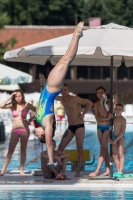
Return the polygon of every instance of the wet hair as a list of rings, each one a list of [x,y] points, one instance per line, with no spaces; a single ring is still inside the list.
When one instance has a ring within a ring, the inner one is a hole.
[[[22,104],[26,105],[24,104],[26,103],[23,91],[20,89],[18,89],[12,92],[16,92],[19,93],[17,92],[21,93],[22,97]],[[15,94],[12,99],[12,109],[15,110],[16,110],[17,106],[17,101],[15,99]]]
[[[45,134],[43,134],[42,133],[41,138],[38,138],[41,143],[46,143],[45,136]]]
[[[96,94],[97,92],[97,91],[101,89],[105,91],[103,92],[106,92],[106,89],[102,86],[100,86],[96,88]]]
[[[42,134],[40,139],[38,140],[42,143],[46,143],[45,134]],[[53,139],[52,138],[52,142],[56,142],[55,143],[57,142]],[[55,135],[51,136],[54,137],[54,136]]]
[[[65,86],[68,87],[68,85],[66,84],[64,84],[64,88]]]
[[[124,104],[122,102],[118,102],[115,107],[118,106],[122,107],[124,110]]]

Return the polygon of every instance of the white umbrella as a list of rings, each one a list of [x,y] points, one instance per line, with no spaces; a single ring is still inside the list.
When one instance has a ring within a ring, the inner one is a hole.
[[[32,82],[32,76],[26,73],[19,70],[17,70],[11,67],[1,64],[0,65],[0,83],[4,85],[11,84],[15,85],[14,84],[29,82]]]
[[[18,84],[13,84],[15,85],[0,85],[0,90],[9,91],[13,91],[21,88],[19,86]]]
[[[111,23],[109,24],[94,28],[89,29],[84,31],[84,36],[80,40],[77,54],[71,65],[75,65],[98,66],[96,65],[103,66],[110,66],[110,56],[114,56],[114,66],[120,66],[122,58],[123,55],[126,62],[126,66],[131,66],[133,59],[131,56],[133,56],[133,29],[115,24]],[[64,55],[71,40],[72,34],[68,35],[49,40],[31,45],[27,46],[14,50],[5,52],[4,59],[11,61],[19,62],[34,63],[44,65],[49,57],[51,62],[54,66],[60,58]]]
[[[19,87],[18,83],[28,83],[32,82],[32,76],[26,73],[15,69],[5,65],[1,64],[0,65],[0,90],[9,90],[13,91],[14,90],[19,89]]]

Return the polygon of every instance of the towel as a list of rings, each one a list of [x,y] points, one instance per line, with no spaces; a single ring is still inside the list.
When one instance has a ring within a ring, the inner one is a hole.
[[[133,178],[133,174],[124,174],[119,172],[115,172],[113,175],[114,178]]]
[[[108,100],[106,95],[104,94],[103,93],[104,101],[104,106],[107,112],[109,111]]]

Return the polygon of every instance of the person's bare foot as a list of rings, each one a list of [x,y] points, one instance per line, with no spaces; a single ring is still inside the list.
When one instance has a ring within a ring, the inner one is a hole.
[[[107,171],[105,172],[99,176],[109,176],[110,172]]]
[[[97,171],[90,173],[89,176],[92,177],[98,176],[99,172]]]
[[[20,171],[20,175],[23,175],[21,176],[25,175],[24,171]]]
[[[83,32],[84,22],[79,22],[79,23],[76,28],[75,31],[75,33],[79,35],[80,38],[81,36],[82,38],[83,34],[82,30]]]
[[[0,172],[0,176],[4,176],[5,173]]]

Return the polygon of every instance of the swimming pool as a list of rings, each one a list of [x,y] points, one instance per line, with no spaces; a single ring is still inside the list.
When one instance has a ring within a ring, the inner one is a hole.
[[[97,138],[96,129],[96,125],[94,124],[89,124],[84,127],[86,127],[84,145],[84,149],[90,149],[91,153],[91,155],[95,155],[95,158],[96,160],[93,165],[85,166],[85,170],[94,170],[96,167],[99,154],[99,147],[100,149],[99,143]],[[42,144],[37,140],[31,140],[28,142],[27,153],[27,158],[25,168],[25,170],[30,170],[40,168],[41,164],[39,159],[33,160],[37,157],[39,157],[40,153],[42,150]],[[128,124],[130,125],[127,125],[125,136],[125,162],[124,171],[129,170],[131,170],[133,165],[133,158],[132,154],[133,150],[133,124]],[[7,169],[7,171],[13,169],[19,169],[20,163],[20,148],[18,144],[17,147],[15,151],[11,161]],[[5,143],[5,147],[1,150],[0,163],[0,168],[2,167],[7,151],[8,145],[8,141],[6,145]],[[70,149],[74,149],[76,148],[75,139],[73,139],[70,143],[67,148]],[[61,138],[59,137],[55,137],[55,138],[57,142],[57,147],[59,143]],[[106,169],[105,168],[103,163],[103,165],[101,169],[102,170]],[[70,170],[70,166],[69,167],[68,165],[67,170]],[[116,169],[114,164],[114,166],[114,172]],[[45,146],[44,144],[44,148],[45,150]]]
[[[123,186],[122,188],[117,186],[113,189],[110,187],[104,187],[100,188],[96,186],[95,187],[91,185],[86,188],[85,189],[83,184],[82,187],[83,189],[76,190],[78,189],[72,185],[65,185],[60,187],[60,190],[56,190],[51,184],[50,189],[43,184],[43,189],[41,189],[41,185],[37,182],[36,185],[32,185],[31,189],[27,190],[23,190],[20,184],[19,188],[18,186],[20,183],[15,182],[16,186],[17,186],[15,190],[10,188],[8,184],[1,187],[0,196],[0,200],[27,200],[31,199],[44,200],[49,200],[53,199],[58,200],[91,200],[95,199],[102,200],[106,199],[107,200],[133,200],[133,190],[132,192],[133,185],[130,189]],[[96,129],[96,125],[86,125],[86,129],[84,145],[84,149],[90,149],[92,155],[95,155],[96,159],[95,164],[85,167],[86,170],[94,170],[97,165],[97,161],[99,154],[99,143],[97,138]],[[42,150],[42,146],[38,140],[31,140],[28,142],[27,155],[27,159],[25,167],[25,170],[30,170],[39,168],[41,166],[40,159],[33,160],[39,156]],[[126,137],[125,144],[125,165],[124,170],[131,170],[133,165],[133,158],[132,154],[133,150],[133,125],[128,125],[126,130],[125,139]],[[9,165],[7,170],[19,169],[20,163],[20,148],[18,144],[10,164]],[[1,151],[0,162],[0,169],[4,161],[7,150],[8,145],[7,143]],[[67,148],[71,149],[75,149],[76,147],[75,143],[75,139],[73,139]],[[57,145],[60,141],[60,137],[56,137]],[[101,169],[104,170],[104,164]],[[74,188],[70,191],[71,186]],[[66,169],[69,170],[69,167]],[[11,185],[11,182],[8,183]],[[35,186],[34,188],[33,190],[33,186]],[[5,189],[1,188],[5,187]],[[115,166],[114,169],[115,171]]]
[[[98,189],[90,191],[87,190],[83,191],[75,190],[74,192],[73,190],[69,191],[69,190],[66,191],[62,190],[60,191],[56,190],[52,191],[32,190],[9,191],[9,190],[4,191],[0,191],[0,200],[30,200],[28,199],[37,200],[54,200],[52,199],[59,200],[92,200],[96,199],[101,200],[107,199],[105,200],[132,200],[133,198],[133,191],[128,191],[121,190],[123,191],[115,190],[96,190]]]

